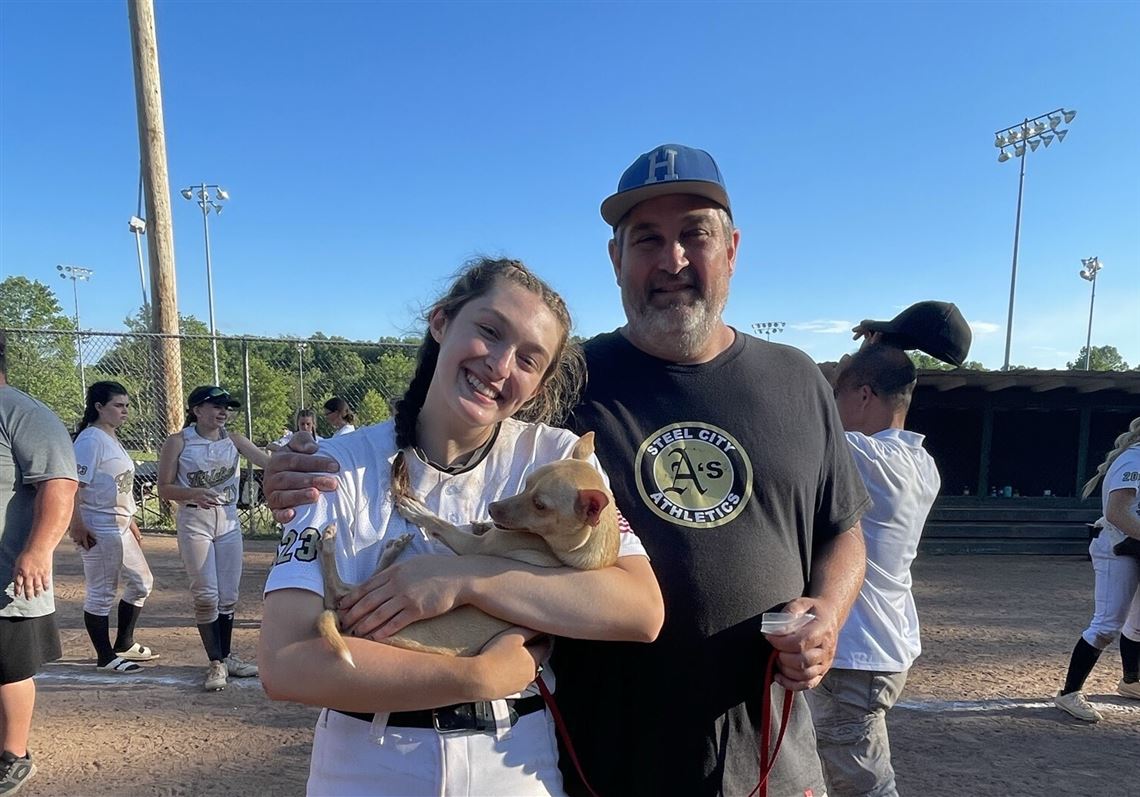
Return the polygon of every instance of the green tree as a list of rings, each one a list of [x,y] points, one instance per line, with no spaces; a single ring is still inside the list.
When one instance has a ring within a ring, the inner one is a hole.
[[[9,332],[7,350],[8,382],[43,401],[69,426],[73,425],[81,414],[83,403],[83,388],[79,374],[74,321],[64,313],[55,294],[46,284],[20,276],[12,276],[0,283],[0,329],[35,329],[34,333]]]
[[[1129,365],[1114,346],[1107,345],[1105,346],[1092,346],[1089,369],[1093,371],[1129,371]],[[1085,370],[1085,363],[1087,347],[1082,346],[1077,358],[1073,361],[1066,364],[1067,370]]]
[[[908,353],[916,368],[920,369],[937,370],[955,370],[954,366],[950,365],[922,352],[916,350]],[[962,369],[971,370],[986,370],[980,361],[965,361],[961,367]]]
[[[360,401],[359,406],[357,425],[361,426],[374,424],[386,420],[390,415],[390,409],[388,401],[377,390],[369,388]]]

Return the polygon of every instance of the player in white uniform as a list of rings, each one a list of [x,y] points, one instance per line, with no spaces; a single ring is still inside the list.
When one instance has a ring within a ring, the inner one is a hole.
[[[152,660],[159,657],[151,648],[135,642],[133,636],[138,617],[153,585],[153,577],[140,546],[141,534],[135,519],[136,506],[133,495],[134,463],[119,441],[116,431],[128,418],[129,399],[126,388],[112,380],[93,383],[87,390],[85,410],[74,441],[79,485],[69,535],[81,550],[85,579],[84,623],[97,655],[97,667],[111,672],[128,673],[141,669],[135,662]],[[120,575],[125,585],[118,606],[117,636],[113,646],[109,636],[109,615],[117,593]]]
[[[477,260],[431,310],[415,376],[392,421],[323,443],[320,451],[339,460],[338,490],[306,507],[288,525],[267,584],[259,656],[263,683],[270,697],[324,707],[316,727],[308,788],[309,794],[436,795],[562,795],[554,727],[534,690],[535,665],[547,652],[522,645],[531,634],[506,632],[475,657],[459,658],[414,652],[371,642],[414,622],[468,603],[523,627],[554,634],[616,640],[650,640],[664,619],[660,592],[639,540],[625,532],[618,564],[595,571],[531,567],[484,557],[457,557],[410,526],[393,509],[393,490],[407,489],[443,517],[457,523],[487,519],[490,502],[516,494],[534,468],[568,456],[577,438],[570,432],[511,417],[549,418],[572,402],[581,378],[581,360],[567,343],[570,321],[561,299],[518,262]],[[322,606],[323,584],[314,550],[319,529],[330,520],[337,523],[337,561],[342,577],[351,582],[371,578],[342,604],[342,624],[357,667],[346,665],[314,631]],[[416,539],[397,563],[379,576],[373,574],[385,540],[411,532]]]
[[[324,403],[324,413],[326,421],[334,429],[332,437],[336,437],[354,432],[356,428],[354,424],[355,414],[346,400],[339,397],[333,397]]]
[[[294,422],[294,430],[286,431],[281,437],[267,445],[267,449],[272,452],[284,449],[295,432],[306,432],[313,436],[315,440],[319,441],[323,439],[316,434],[316,413],[313,409],[302,408],[297,411]]]
[[[1057,707],[1085,722],[1097,722],[1103,717],[1087,700],[1081,690],[1103,650],[1119,636],[1122,676],[1116,691],[1122,696],[1140,700],[1140,558],[1120,552],[1117,547],[1127,539],[1140,539],[1140,416],[1131,422],[1128,431],[1116,439],[1114,448],[1084,488],[1083,497],[1088,497],[1102,477],[1102,530],[1089,546],[1095,574],[1095,605],[1093,618],[1073,650],[1064,685],[1054,700]]]
[[[223,689],[227,684],[227,676],[256,677],[258,667],[231,654],[231,640],[242,569],[242,537],[236,506],[239,487],[239,453],[256,465],[265,467],[269,456],[243,436],[225,429],[229,410],[241,406],[224,389],[214,386],[196,387],[189,396],[186,428],[166,438],[160,454],[158,477],[159,497],[179,503],[176,521],[179,551],[189,577],[195,619],[209,662],[204,687],[208,692]]]

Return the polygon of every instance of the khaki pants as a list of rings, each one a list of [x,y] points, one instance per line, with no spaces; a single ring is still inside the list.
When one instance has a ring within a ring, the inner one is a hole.
[[[818,687],[806,693],[817,735],[817,744],[829,792],[836,797],[897,797],[885,714],[898,701],[908,674],[837,669],[831,669]]]

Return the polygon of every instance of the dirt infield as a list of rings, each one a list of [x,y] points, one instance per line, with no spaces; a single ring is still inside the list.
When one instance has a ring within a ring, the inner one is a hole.
[[[912,671],[901,705],[892,714],[891,730],[900,790],[905,795],[1140,795],[1134,771],[1140,744],[1140,703],[1113,696],[1120,662],[1114,646],[1091,676],[1088,692],[1107,717],[1099,726],[1085,726],[1053,708],[1048,701],[1064,671],[1068,655],[1091,610],[1091,567],[1079,557],[925,557],[916,562],[915,581],[926,651]],[[137,676],[98,675],[82,623],[82,571],[78,553],[65,541],[55,556],[59,614],[65,657],[37,677],[39,694],[31,745],[40,771],[22,793],[29,795],[286,795],[303,793],[315,709],[268,702],[256,679],[234,680],[225,692],[202,693],[205,660],[190,615],[186,581],[172,536],[147,535],[143,545],[156,577],[156,589],[141,619],[138,639],[163,655]],[[235,653],[252,656],[256,644],[261,588],[275,548],[270,540],[247,541],[245,573],[235,632]]]

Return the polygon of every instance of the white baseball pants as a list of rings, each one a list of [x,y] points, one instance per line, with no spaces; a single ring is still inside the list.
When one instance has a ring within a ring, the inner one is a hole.
[[[474,795],[495,795],[499,797],[564,797],[563,784],[557,761],[557,747],[554,724],[545,710],[525,715],[502,735],[483,732],[440,733],[433,729],[386,727],[324,709],[319,716],[314,736],[307,792],[310,797],[367,794],[377,797],[470,797]]]
[[[153,577],[139,544],[129,529],[120,530],[116,529],[109,530],[91,529],[97,543],[89,549],[81,551],[85,580],[85,590],[84,611],[96,616],[109,616],[115,601],[120,575],[124,583],[122,600],[129,604],[141,607],[151,592],[153,585]]]
[[[1081,636],[1088,644],[1102,651],[1113,642],[1122,631],[1130,639],[1140,641],[1140,560],[1134,557],[1114,555],[1107,534],[1102,533],[1090,543],[1089,550],[1095,572],[1094,605],[1094,616]]]
[[[233,614],[237,603],[242,569],[243,545],[239,522],[233,507],[196,508],[184,506],[179,509],[176,520],[178,548],[189,579],[196,624],[212,623],[220,614]]]

